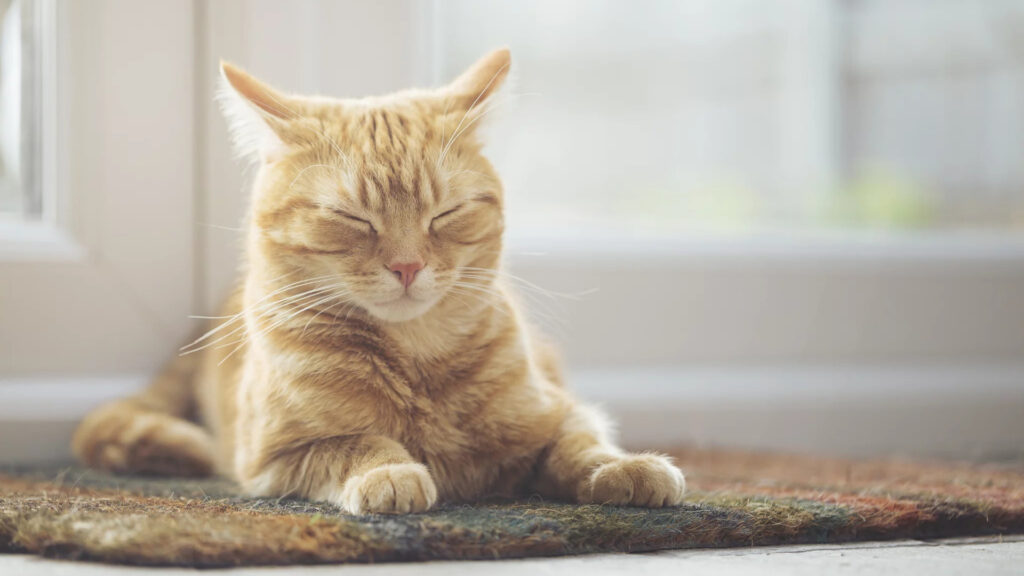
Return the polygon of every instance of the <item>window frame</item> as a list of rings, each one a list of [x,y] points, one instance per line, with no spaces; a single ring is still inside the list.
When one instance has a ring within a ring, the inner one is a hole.
[[[1010,303],[1002,317],[995,302],[971,296],[998,294],[1002,299],[1024,290],[1024,256],[1024,235],[995,232],[843,230],[802,231],[769,230],[742,234],[684,233],[663,236],[566,228],[556,231],[518,230],[512,222],[507,232],[506,250],[510,271],[558,293],[589,294],[574,300],[548,303],[556,317],[550,327],[564,346],[569,364],[586,368],[643,366],[710,367],[764,364],[794,366],[841,364],[931,366],[944,360],[971,364],[989,361],[1014,362],[1013,347],[1024,350],[1024,305]],[[799,189],[832,190],[843,171],[840,51],[826,29],[841,25],[840,5],[834,1],[800,0],[786,5],[786,25],[810,34],[794,34],[783,65],[795,71],[785,76],[804,80],[783,85],[786,103],[779,109],[792,151],[784,160],[784,171]],[[775,303],[787,310],[786,322],[820,331],[820,338],[782,328],[783,316],[753,311],[747,323],[730,315],[727,278],[741,278],[767,307]],[[991,335],[976,327],[973,340],[961,337],[950,325],[946,331],[901,328],[909,320],[923,326],[941,325],[944,311],[940,304],[913,297],[947,287],[961,300],[948,303],[956,312],[947,318],[968,321],[972,310],[993,322]],[[881,333],[901,331],[918,340],[886,353],[841,325],[815,322],[816,313],[825,318],[858,318]],[[432,23],[434,86],[443,82],[441,56],[445,39],[439,3],[433,2]],[[686,299],[673,301],[679,283],[698,283],[716,287],[705,291],[684,290]],[[783,287],[825,307],[820,311],[801,309],[799,298],[780,291]],[[887,297],[875,294],[886,282],[899,287]],[[735,346],[728,350],[722,331],[735,332]],[[720,334],[714,345],[695,335]],[[761,341],[743,337],[746,332],[765,335]],[[624,334],[633,353],[623,352]],[[609,291],[621,296],[615,301],[606,295]],[[821,168],[808,175],[805,166]],[[844,277],[846,285],[830,280]],[[897,312],[878,310],[880,304]],[[807,278],[802,286],[792,279]],[[542,309],[538,318],[552,315]]]
[[[22,98],[22,134],[26,120],[32,124],[28,152],[28,178],[23,178],[22,186],[31,186],[34,190],[30,197],[37,206],[23,206],[22,212],[0,218],[0,262],[46,260],[80,261],[87,253],[80,238],[76,238],[75,216],[64,183],[66,131],[61,129],[61,120],[66,118],[66,110],[61,110],[61,102],[67,102],[61,93],[68,88],[62,78],[67,78],[66,58],[60,58],[67,36],[67,22],[59,13],[57,0],[31,0],[22,9],[32,9],[33,72],[30,78],[32,98]],[[26,113],[24,106],[31,106],[31,112]]]
[[[11,378],[46,378],[57,373],[78,375],[139,373],[155,369],[196,326],[188,317],[193,312],[196,270],[193,265],[194,219],[194,6],[176,1],[137,3],[130,0],[94,0],[90,2],[39,0],[46,30],[52,32],[41,51],[41,181],[44,205],[40,219],[10,219],[0,222],[0,388]],[[153,115],[148,105],[164,108],[165,114]]]

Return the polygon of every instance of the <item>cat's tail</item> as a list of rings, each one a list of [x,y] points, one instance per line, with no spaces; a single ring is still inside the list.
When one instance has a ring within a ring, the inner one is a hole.
[[[72,438],[72,451],[79,460],[90,467],[122,473],[198,476],[208,475],[214,471],[214,450],[212,438],[204,429],[188,420],[195,406],[192,382],[201,354],[176,356],[145,390],[135,396],[105,404],[88,414],[78,427]]]

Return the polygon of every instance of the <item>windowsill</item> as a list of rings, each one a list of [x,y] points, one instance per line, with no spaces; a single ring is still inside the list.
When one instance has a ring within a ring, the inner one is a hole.
[[[796,261],[843,261],[873,263],[888,262],[1015,262],[1024,260],[1024,233],[1008,233],[944,231],[929,231],[900,233],[875,231],[836,231],[802,232],[775,231],[744,233],[694,233],[667,234],[603,231],[591,228],[566,228],[560,231],[532,230],[508,233],[505,252],[518,261],[519,256],[547,255],[557,259],[565,258],[582,259],[622,256],[643,260],[664,258],[705,260],[711,258]]]
[[[76,261],[82,259],[86,253],[85,248],[64,231],[48,222],[0,219],[0,262]]]
[[[623,444],[635,449],[678,447],[683,444],[858,456],[877,456],[895,453],[962,458],[1020,458],[1021,410],[1024,406],[1024,365],[977,363],[920,363],[893,365],[766,365],[702,367],[679,365],[585,366],[569,370],[569,385],[585,403],[601,406],[617,424]],[[0,405],[0,461],[35,462],[68,458],[68,438],[85,413],[102,403],[134,393],[150,378],[144,374],[29,378],[0,378],[0,393],[6,401]],[[31,429],[30,437],[18,433]]]

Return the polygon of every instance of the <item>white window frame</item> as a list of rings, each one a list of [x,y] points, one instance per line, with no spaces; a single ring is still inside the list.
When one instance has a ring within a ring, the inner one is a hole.
[[[166,359],[166,354],[194,328],[186,316],[193,312],[193,98],[194,13],[191,3],[169,0],[141,3],[125,0],[58,1],[39,0],[47,42],[42,42],[42,155],[43,217],[37,221],[6,220],[0,224],[0,393],[6,380],[49,380],[59,375],[136,374],[152,371]]]
[[[38,101],[33,103],[36,117],[32,120],[38,132],[38,144],[32,154],[37,172],[32,179],[41,202],[41,214],[36,218],[22,218],[18,216],[0,219],[0,262],[50,260],[73,260],[83,257],[83,248],[72,236],[70,203],[61,188],[64,177],[62,173],[63,134],[59,127],[59,118],[63,117],[60,107],[61,78],[67,76],[58,68],[67,62],[58,56],[66,36],[66,20],[58,15],[57,0],[35,0],[29,4],[34,10],[35,31],[40,37],[33,38],[37,50],[35,63],[38,69],[32,71],[31,81],[35,82]]]
[[[931,364],[942,357],[965,364],[1021,364],[1024,374],[1024,346],[1024,304],[1009,299],[1015,290],[1024,291],[1024,250],[1024,234],[986,233],[827,231],[799,233],[777,231],[740,235],[680,234],[670,237],[618,235],[604,231],[566,229],[525,235],[509,229],[507,250],[512,271],[561,294],[595,291],[578,302],[563,302],[567,317],[561,328],[569,361],[580,366],[620,369],[636,366],[714,367],[739,364],[783,364],[793,367],[859,363],[873,367],[883,364]],[[792,30],[783,52],[784,92],[779,111],[789,154],[783,160],[788,187],[797,190],[833,190],[841,175],[841,55],[831,32],[839,17],[836,1],[790,0],[778,4]],[[958,313],[947,319],[969,323],[971,315],[992,319],[990,334],[977,327],[968,339],[954,330],[937,334],[931,330],[943,313],[938,304],[914,297],[955,285],[960,296],[991,293],[992,278],[1002,279],[996,291],[1011,303],[1005,314],[999,314],[997,300],[959,301]],[[873,319],[880,334],[900,332],[915,342],[889,351],[855,336],[839,321],[844,317]],[[741,278],[761,302],[779,307],[776,313],[751,312],[744,317],[730,316],[730,278]],[[438,1],[430,15],[436,85],[446,80],[437,76],[444,38]],[[892,291],[888,305],[903,314],[880,313],[878,299],[862,297],[885,281],[901,284],[903,292]],[[826,314],[815,324],[815,311],[799,305],[817,299]],[[838,274],[849,281],[842,286],[831,281]],[[694,283],[707,283],[708,290],[692,290]],[[766,335],[760,340],[742,336],[750,332]],[[622,333],[628,334],[629,346],[621,346]]]

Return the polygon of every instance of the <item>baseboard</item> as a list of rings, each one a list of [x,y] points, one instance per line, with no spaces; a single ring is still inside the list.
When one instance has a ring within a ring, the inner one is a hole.
[[[77,378],[67,377],[0,379],[0,462],[12,463],[52,462],[70,459],[70,437],[79,420],[91,409],[105,402],[129,395],[141,389],[150,378],[146,375],[112,375]]]
[[[858,456],[901,454],[978,459],[1024,457],[1024,364],[1006,365],[863,367],[761,367],[706,369],[671,367],[624,368],[615,367],[574,370],[570,375],[572,386],[585,400],[600,405],[618,422],[621,442],[631,448],[666,448],[684,443],[713,446]],[[77,421],[93,406],[138,390],[148,378],[143,374],[105,377],[0,380],[0,462],[51,461],[68,457],[68,440]]]
[[[979,459],[1024,458],[1024,365],[972,365],[804,367],[787,366],[708,369],[661,368],[580,370],[572,374],[574,387],[582,396],[600,404],[619,422],[621,442],[632,447],[667,447],[666,442],[682,441],[689,444],[854,456],[913,455],[924,457]]]

